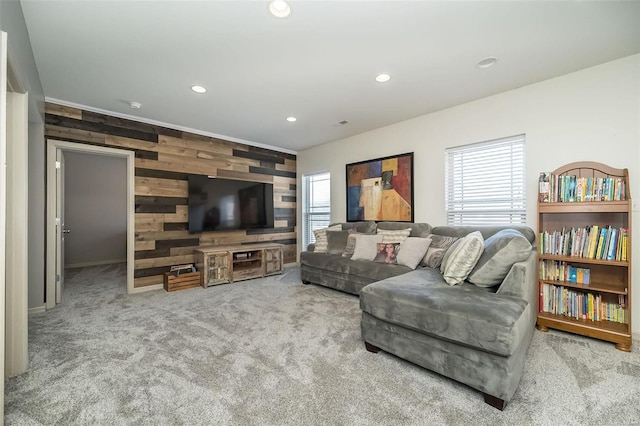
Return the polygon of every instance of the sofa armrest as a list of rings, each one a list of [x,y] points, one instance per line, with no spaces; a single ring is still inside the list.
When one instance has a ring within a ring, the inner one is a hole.
[[[536,316],[538,311],[539,293],[536,281],[536,252],[532,250],[529,256],[526,260],[514,264],[500,286],[496,293],[499,294],[517,297],[526,300],[532,308],[531,312]]]

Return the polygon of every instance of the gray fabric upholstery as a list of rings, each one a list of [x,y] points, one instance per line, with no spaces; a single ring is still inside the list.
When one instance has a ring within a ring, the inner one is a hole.
[[[301,272],[301,280],[333,288],[353,294],[359,294],[361,288],[368,284],[390,277],[403,274],[412,270],[406,266],[375,263],[371,261],[349,259],[340,255],[332,255],[325,253],[304,252],[300,253]]]
[[[501,283],[511,268],[514,263],[527,259],[533,247],[531,244],[519,231],[511,229],[506,229],[498,232],[487,239],[484,243],[484,250],[472,271],[468,277],[468,280],[476,285],[486,287],[496,285]]]
[[[356,222],[340,223],[343,230],[350,230],[352,229],[360,233],[371,234],[375,234],[377,229],[376,222],[372,221],[359,221],[361,222]]]
[[[525,318],[522,314],[528,306],[526,301],[515,297],[481,291],[475,286],[449,286],[435,269],[425,268],[402,275],[376,282],[363,288],[360,293],[360,305],[362,310],[383,321],[401,326],[452,342],[504,356],[513,354],[526,334]]]
[[[361,323],[361,331],[363,340],[401,358],[460,382],[480,391],[506,401],[511,400],[521,379],[527,350],[534,331],[534,326],[526,328],[521,345],[515,348],[515,353],[507,357],[475,349],[381,320],[363,312]]]
[[[350,231],[341,231],[327,231],[326,235],[327,237],[327,252],[331,254],[338,254],[342,255],[347,244],[348,235],[352,232]]]
[[[484,239],[487,239],[499,231],[506,229],[515,229],[522,233],[532,244],[535,242],[536,236],[535,232],[529,227],[521,225],[511,225],[507,226],[442,226],[434,227],[431,232],[438,235],[458,237],[460,238],[465,236],[474,231],[480,231]]]
[[[485,240],[503,229],[518,229],[533,246],[525,260],[513,263],[500,284],[492,287],[479,287],[467,281],[453,287],[446,284],[439,270],[428,267],[420,267],[414,271],[402,265],[377,264],[369,261],[354,261],[343,256],[309,251],[301,253],[301,278],[305,281],[360,295],[362,311],[361,332],[364,341],[411,362],[466,384],[487,394],[506,401],[513,397],[523,372],[525,356],[534,329],[538,307],[538,294],[536,282],[535,231],[523,226],[459,227],[444,226],[433,228],[428,224],[388,223],[377,223],[380,229],[399,229],[412,228],[411,237],[436,235],[460,238],[479,230]]]

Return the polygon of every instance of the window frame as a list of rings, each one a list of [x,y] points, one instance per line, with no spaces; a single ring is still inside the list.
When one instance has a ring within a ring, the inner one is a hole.
[[[445,213],[447,226],[507,225],[526,224],[526,134],[522,134],[445,149]],[[510,159],[508,163],[503,164],[499,161]],[[484,183],[477,181],[481,175]]]
[[[302,242],[303,250],[306,250],[309,244],[315,243],[315,237],[312,230],[325,228],[330,224],[331,218],[331,175],[329,171],[323,171],[306,174],[302,176]],[[318,183],[328,181],[329,189],[325,204],[314,206],[310,205],[313,197],[313,192],[312,183]],[[323,211],[309,211],[313,209],[319,209]]]

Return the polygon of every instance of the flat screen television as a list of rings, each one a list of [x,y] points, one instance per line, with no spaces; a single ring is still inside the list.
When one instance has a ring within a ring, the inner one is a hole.
[[[190,175],[188,182],[188,220],[190,233],[196,233],[210,231],[238,230],[260,228],[274,228],[273,184],[260,183],[238,180],[234,180],[198,175]]]

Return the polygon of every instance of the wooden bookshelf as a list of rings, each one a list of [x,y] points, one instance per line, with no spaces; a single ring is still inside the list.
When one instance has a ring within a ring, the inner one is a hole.
[[[577,162],[560,167],[551,173],[556,176],[567,176],[622,179],[625,183],[623,200],[605,201],[556,202],[553,197],[550,202],[538,202],[538,236],[545,232],[597,226],[627,229],[627,260],[617,259],[613,260],[542,253],[540,244],[538,251],[538,269],[537,274],[541,297],[541,302],[537,319],[537,328],[542,331],[552,328],[616,343],[616,349],[629,352],[632,345],[631,310],[632,306],[631,289],[631,231],[631,220],[632,214],[628,170],[613,168],[603,164],[594,162]],[[611,321],[603,319],[593,320],[545,312],[542,300],[544,285],[567,289],[583,295],[592,295],[613,304],[617,298],[623,298],[625,304],[620,306],[624,312],[624,322]],[[577,268],[589,268],[591,273],[591,283],[584,284],[542,277],[540,263],[548,260],[562,262]]]

